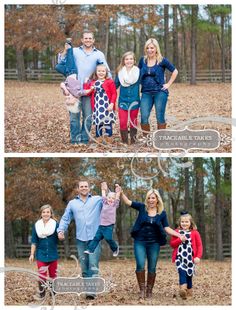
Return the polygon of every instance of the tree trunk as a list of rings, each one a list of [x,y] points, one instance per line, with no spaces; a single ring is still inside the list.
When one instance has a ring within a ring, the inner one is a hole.
[[[8,258],[15,258],[16,256],[15,245],[13,231],[12,222],[6,221],[5,224],[5,257]]]
[[[225,45],[224,32],[224,28],[225,18],[223,14],[221,16],[221,48],[222,46],[221,53],[221,62],[222,78],[222,82],[225,82]]]
[[[177,69],[178,67],[179,69],[179,60],[178,43],[178,27],[177,10],[177,6],[175,5],[173,5],[173,62]]]
[[[29,228],[29,221],[25,219],[21,219],[21,236],[22,244],[28,245],[26,244],[28,244]]]
[[[180,5],[178,5],[179,15],[180,13],[181,31],[181,51],[180,64],[180,68],[181,72],[180,79],[181,82],[185,82],[187,79],[187,54],[186,37],[185,24],[182,10]]]
[[[164,5],[164,54],[166,58],[169,58],[169,5]]]
[[[107,17],[105,28],[106,29],[105,32],[106,30],[105,35],[105,41],[104,54],[106,59],[108,59],[109,45],[109,39],[110,23],[110,19],[111,18]]]
[[[215,224],[216,230],[216,260],[219,261],[223,261],[223,251],[222,232],[222,214],[221,195],[221,186],[220,163],[220,159],[218,156],[215,160],[215,173],[216,189],[215,206],[216,222],[216,226]]]
[[[190,200],[189,183],[189,168],[184,168],[184,186],[185,190],[184,205],[184,209],[189,211],[190,209]]]
[[[39,52],[37,50],[33,50],[33,69],[38,69],[38,57],[39,59],[38,55],[39,57]]]
[[[121,205],[120,206],[117,210],[117,215],[116,228],[116,232],[119,244],[126,244],[126,240],[125,236],[124,225],[123,226],[124,222],[123,220],[124,218],[124,208],[128,208]]]
[[[223,232],[222,237],[223,238],[222,242],[225,243],[231,244],[232,237],[231,224],[231,214],[232,216],[231,207],[231,158],[226,157],[228,158],[224,158],[224,186],[226,193],[223,197],[223,206],[222,211],[223,209],[222,220],[223,223],[222,228]]]
[[[195,85],[196,83],[196,54],[197,36],[197,22],[198,10],[198,6],[196,5],[192,5],[191,25],[191,78],[190,83],[191,85]]]
[[[195,184],[195,196],[194,202],[195,212],[195,219],[199,232],[201,235],[202,241],[204,246],[206,244],[205,223],[204,202],[204,177],[203,158],[196,158],[194,159],[195,179],[196,183]],[[203,257],[205,257],[206,253],[204,248]]]
[[[146,39],[145,29],[144,28],[145,22],[143,17],[142,16],[140,20],[142,27],[141,25],[140,32],[140,42],[139,40],[140,44],[140,58],[144,53],[144,48],[147,37]]]
[[[21,50],[17,49],[16,52],[17,68],[17,72],[18,80],[22,81],[26,81],[26,74],[24,62],[23,50]]]
[[[210,50],[209,61],[209,66],[210,76],[212,76],[212,71],[214,68],[214,40],[213,35],[214,34],[210,33],[210,47],[209,45]]]
[[[178,204],[176,200],[175,200],[173,196],[170,197],[171,201],[172,208],[173,218],[173,227],[176,228],[177,226],[177,208]]]
[[[63,242],[65,257],[65,258],[69,258],[71,254],[70,251],[69,241],[69,237],[67,233],[65,235],[65,240]]]

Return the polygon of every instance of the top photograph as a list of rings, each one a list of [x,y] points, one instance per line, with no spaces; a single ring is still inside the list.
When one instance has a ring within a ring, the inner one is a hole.
[[[92,4],[70,5],[65,3],[56,5],[5,5],[5,116],[4,121],[5,153],[176,153],[232,153],[232,115],[231,64],[232,42],[232,5],[184,5],[180,4],[152,5],[98,5]]]

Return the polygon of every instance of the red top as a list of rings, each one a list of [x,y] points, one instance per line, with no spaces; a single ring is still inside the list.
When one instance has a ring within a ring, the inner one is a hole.
[[[115,105],[117,97],[116,87],[114,81],[110,78],[108,79],[107,79],[103,82],[102,86],[106,93],[109,99],[110,103],[113,103],[113,109],[115,112]],[[91,103],[92,109],[94,112],[95,98],[95,92],[94,89],[91,93]],[[88,89],[95,85],[96,80],[92,80],[91,82],[85,83],[84,84],[84,89]]]
[[[200,258],[202,257],[203,248],[201,238],[199,232],[196,230],[191,230],[191,240],[193,252],[193,259],[197,257]],[[181,243],[181,239],[177,237],[173,236],[172,235],[170,242],[170,244],[173,249],[172,258],[172,262],[175,262],[176,256],[177,258],[178,247]],[[178,232],[179,232],[179,229],[174,230]]]

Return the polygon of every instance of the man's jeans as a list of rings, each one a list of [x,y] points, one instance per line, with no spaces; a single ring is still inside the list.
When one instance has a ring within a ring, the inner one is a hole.
[[[81,241],[77,239],[76,239],[78,255],[81,268],[82,276],[83,277],[90,277],[97,276],[99,272],[99,262],[101,250],[101,248],[100,244],[97,246],[94,252],[94,254],[86,254],[83,252],[87,249],[89,241]]]
[[[81,96],[82,106],[82,116],[83,118],[82,123],[82,127],[80,127],[80,122],[81,112],[77,113],[71,113],[70,111],[70,133],[71,143],[73,144],[78,143],[82,143],[87,144],[89,140],[89,134],[91,129],[92,121],[92,110],[90,101],[90,97],[83,96],[82,98]]]
[[[147,265],[149,274],[150,273],[154,273],[156,272],[156,268],[158,257],[159,257],[160,247],[159,243],[150,243],[143,241],[135,240],[134,243],[134,251],[136,262],[136,271],[143,271],[145,268],[145,264],[146,258],[148,263]]]
[[[148,124],[151,111],[153,107],[154,104],[155,106],[157,123],[162,124],[166,123],[165,122],[165,113],[168,96],[168,94],[163,91],[159,91],[158,93],[152,94],[146,93],[142,93],[141,101],[140,105],[141,119],[141,124]]]

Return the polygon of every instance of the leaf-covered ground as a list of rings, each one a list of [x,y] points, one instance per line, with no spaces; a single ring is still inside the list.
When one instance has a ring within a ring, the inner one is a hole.
[[[161,305],[165,306],[168,305],[231,305],[231,261],[227,260],[223,262],[219,262],[204,260],[198,266],[197,273],[193,280],[193,285],[194,293],[193,297],[184,302],[178,295],[178,277],[173,263],[161,259],[158,264],[156,281],[154,288],[154,295],[152,301],[139,301],[137,293],[137,285],[134,272],[135,268],[135,260],[125,260],[115,259],[110,261],[102,261],[100,264],[100,275],[106,280],[106,284],[111,288],[108,292],[101,294],[93,301],[89,303],[83,296],[79,296],[75,294],[57,294],[55,300],[55,305],[75,305],[84,307],[87,305]],[[35,293],[37,279],[35,279],[25,273],[15,272],[5,272],[5,305],[28,305],[36,302],[33,297]],[[62,259],[59,263],[59,276],[76,277],[79,273],[74,260],[66,261]],[[35,264],[30,266],[27,260],[6,260],[6,266],[26,268],[37,272]],[[48,292],[44,304],[52,304],[52,300]]]
[[[121,144],[118,121],[114,128],[113,142],[109,145],[99,144],[93,141],[87,146],[71,145],[69,139],[69,118],[68,113],[64,105],[64,100],[58,84],[46,84],[12,81],[5,81],[5,152],[59,152],[88,153],[119,152],[123,153],[148,152],[158,152],[153,146],[146,146],[143,142],[139,142],[131,146]],[[167,111],[167,122],[169,128],[177,125],[179,129],[184,129],[184,122],[194,118],[213,116],[231,118],[231,84],[201,84],[194,86],[187,84],[176,84],[171,87]],[[220,122],[212,121],[202,121],[188,127],[192,129],[201,129],[208,128],[215,129],[219,131],[223,142],[216,151],[219,152],[231,152],[231,126]],[[153,109],[151,116],[151,127],[152,131],[156,130],[155,114]],[[94,128],[90,133],[94,138]],[[193,152],[199,152],[198,149]],[[183,126],[179,126],[182,122]]]

